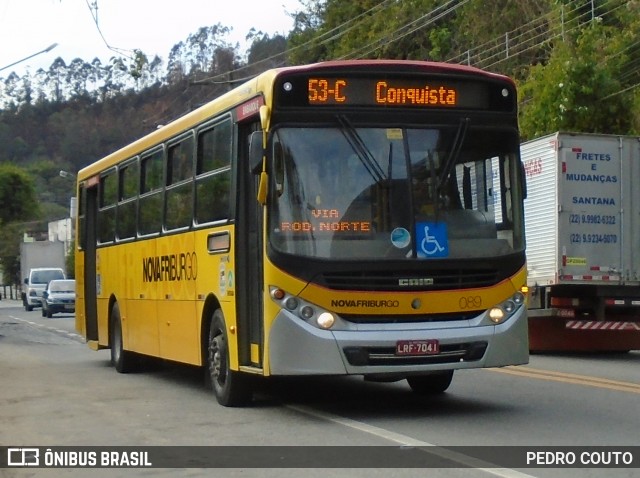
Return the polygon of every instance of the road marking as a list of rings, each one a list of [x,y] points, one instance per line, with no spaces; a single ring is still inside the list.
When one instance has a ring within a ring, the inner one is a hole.
[[[13,319],[29,325],[38,327],[46,329],[59,335],[64,335],[73,340],[84,344],[84,337],[76,333],[70,332],[66,330],[54,328],[45,324],[38,323],[18,317],[14,316],[9,317]]]
[[[433,447],[432,454],[468,467],[480,470],[492,475],[504,478],[533,478],[532,475],[525,474],[512,469],[495,467],[493,464],[456,452],[442,448],[436,445],[378,427],[354,420],[329,413],[316,410],[310,407],[299,405],[286,405],[286,408],[296,411],[300,413],[331,422],[347,427],[397,443],[402,446],[425,447]]]
[[[595,377],[534,368],[522,366],[509,366],[502,368],[484,369],[487,371],[543,380],[575,384],[625,392],[640,394],[640,384],[606,379]]]

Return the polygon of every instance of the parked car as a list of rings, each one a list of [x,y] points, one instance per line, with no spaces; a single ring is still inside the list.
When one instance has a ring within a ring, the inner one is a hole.
[[[48,283],[53,280],[66,279],[64,272],[61,268],[32,268],[29,272],[29,276],[24,279],[24,282],[26,286],[26,291],[23,292],[23,304],[26,311],[32,311],[34,307],[41,307],[43,302],[42,295]]]
[[[48,284],[43,294],[42,309],[42,316],[51,318],[53,314],[62,312],[75,313],[75,280],[71,279],[62,279],[60,280],[51,280]]]

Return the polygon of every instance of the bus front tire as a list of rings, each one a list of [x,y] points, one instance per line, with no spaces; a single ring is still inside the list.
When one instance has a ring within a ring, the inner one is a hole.
[[[134,358],[132,352],[124,351],[121,320],[118,303],[113,306],[111,317],[110,332],[111,363],[119,373],[127,373],[133,370],[134,366]]]
[[[240,372],[231,370],[229,357],[228,338],[225,322],[221,310],[219,309],[214,312],[209,333],[207,361],[208,371],[211,384],[216,396],[218,403],[224,406],[231,407],[247,405],[252,399],[252,391],[249,377]]]
[[[408,383],[413,392],[419,395],[432,395],[444,393],[451,384],[454,372],[452,369],[448,371],[438,372],[427,375],[411,376],[406,378]]]

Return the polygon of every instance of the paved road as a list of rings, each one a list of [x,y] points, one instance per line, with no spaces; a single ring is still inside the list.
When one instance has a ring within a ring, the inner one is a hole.
[[[118,375],[109,365],[109,351],[91,352],[73,332],[73,316],[41,317],[40,311],[26,312],[18,305],[0,308],[0,443],[43,446],[114,445],[342,445],[473,445],[570,446],[637,445],[640,426],[640,353],[590,356],[533,356],[529,366],[491,370],[467,371],[457,374],[449,393],[429,400],[412,395],[406,383],[382,384],[368,383],[356,378],[288,379],[265,383],[253,407],[238,409],[222,408],[202,385],[202,374],[195,368],[150,361],[138,374]],[[342,470],[257,470],[249,467],[230,470],[136,470],[133,476],[310,476],[394,476],[547,477],[609,477],[638,476],[638,470],[554,469],[495,470],[441,469],[417,473],[413,470],[364,469]],[[92,470],[90,475],[74,470],[11,470],[13,476],[131,476],[132,470]]]

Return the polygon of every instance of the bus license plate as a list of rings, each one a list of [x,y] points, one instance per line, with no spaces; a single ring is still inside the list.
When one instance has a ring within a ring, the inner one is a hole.
[[[396,355],[432,355],[440,353],[438,340],[432,339],[433,340],[406,340],[398,341],[396,345]]]

